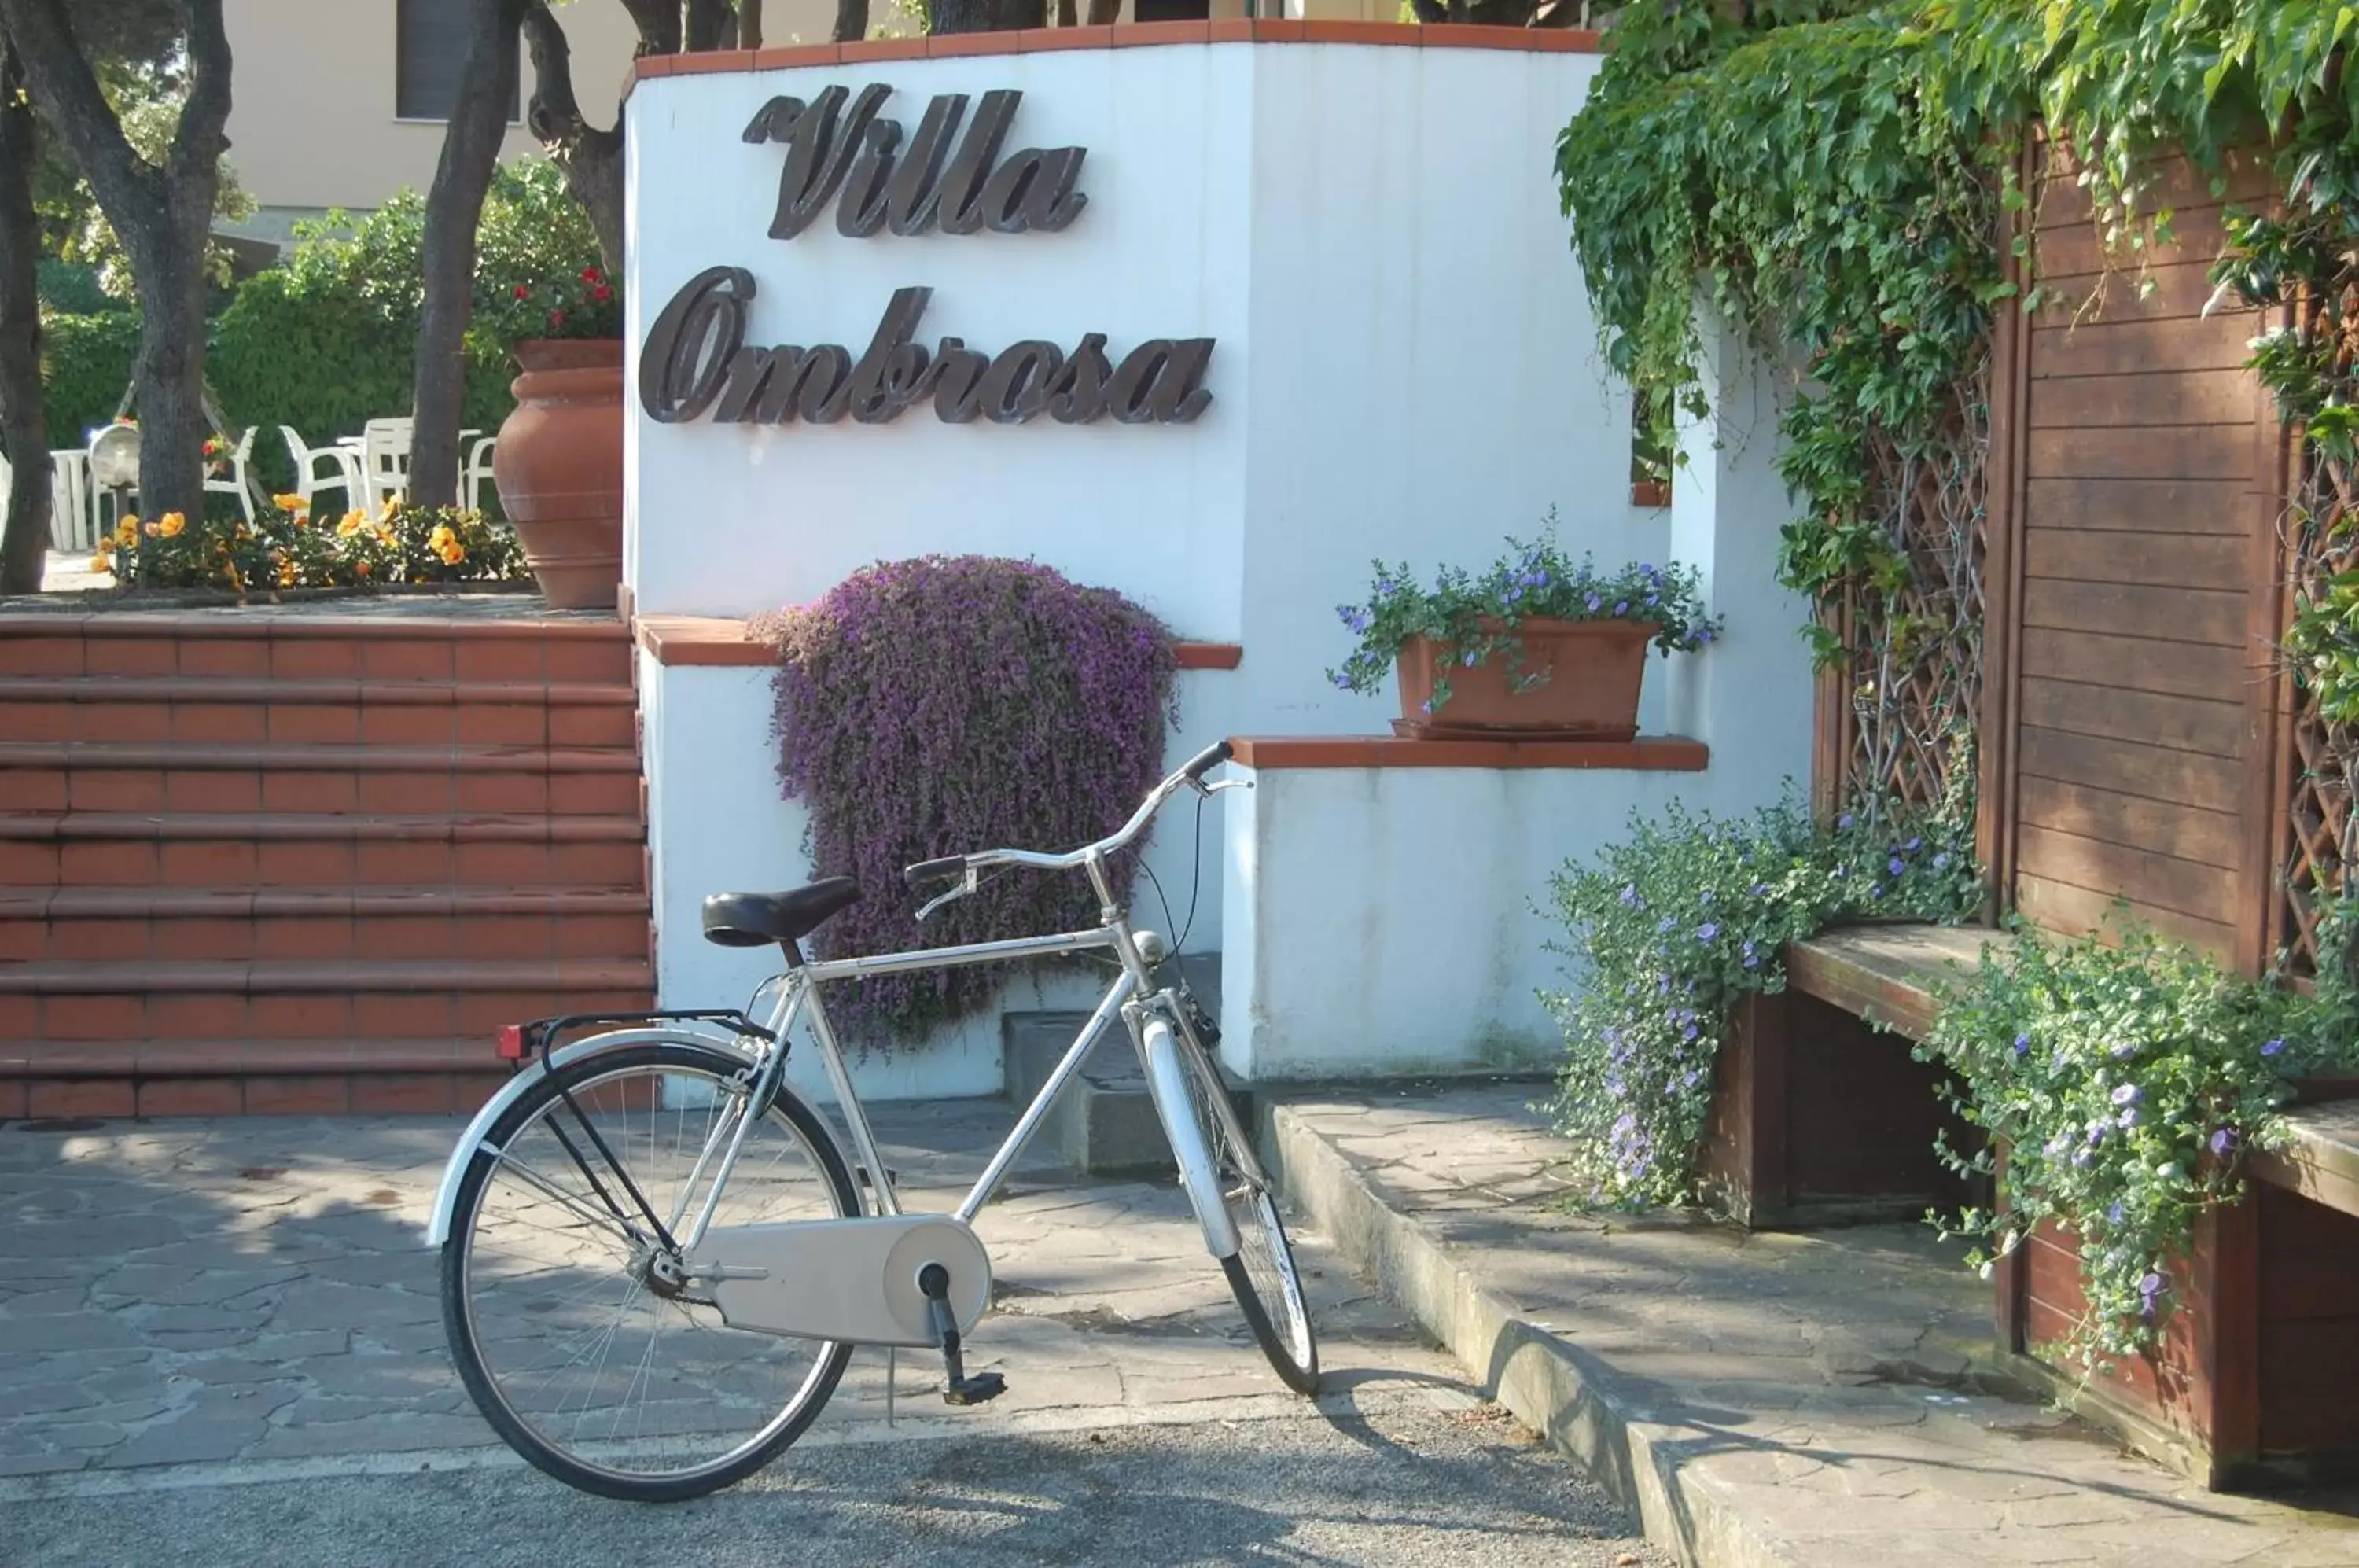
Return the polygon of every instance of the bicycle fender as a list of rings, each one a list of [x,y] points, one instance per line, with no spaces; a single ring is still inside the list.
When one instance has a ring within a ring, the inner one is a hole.
[[[1148,1018],[1142,1031],[1141,1043],[1149,1090],[1173,1150],[1181,1185],[1195,1211],[1208,1252],[1215,1258],[1225,1260],[1240,1252],[1241,1242],[1206,1147],[1197,1128],[1171,1025],[1160,1018]]]
[[[475,1154],[491,1149],[486,1141],[492,1126],[530,1088],[555,1069],[563,1068],[600,1052],[648,1043],[683,1043],[711,1048],[738,1058],[750,1066],[756,1058],[732,1037],[677,1026],[662,1029],[625,1029],[597,1035],[560,1048],[512,1077],[475,1114],[451,1154],[438,1189],[427,1229],[428,1245],[439,1247],[447,1242],[462,1181]]]

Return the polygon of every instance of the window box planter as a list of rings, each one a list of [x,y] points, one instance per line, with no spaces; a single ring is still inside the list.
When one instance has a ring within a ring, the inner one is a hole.
[[[1508,654],[1498,650],[1473,668],[1450,663],[1448,651],[1429,636],[1413,636],[1402,643],[1397,668],[1402,716],[1393,725],[1398,735],[1418,738],[1498,738],[1625,742],[1635,738],[1647,645],[1662,631],[1658,623],[1619,620],[1573,621],[1531,617],[1514,629],[1522,641],[1521,658],[1511,671]],[[1436,705],[1434,689],[1442,679],[1448,682],[1447,701]],[[1505,635],[1508,628],[1498,622],[1484,622],[1485,634]]]

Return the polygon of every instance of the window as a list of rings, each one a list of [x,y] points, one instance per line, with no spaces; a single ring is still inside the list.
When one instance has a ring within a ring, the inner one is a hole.
[[[447,121],[456,107],[461,79],[465,61],[471,0],[397,0],[396,114],[400,119]],[[521,81],[507,114],[511,122],[521,120]]]

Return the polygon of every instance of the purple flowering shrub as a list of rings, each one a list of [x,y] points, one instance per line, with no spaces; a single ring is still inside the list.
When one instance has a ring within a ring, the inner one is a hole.
[[[2024,931],[2008,953],[1992,955],[1943,995],[1933,1029],[1916,1052],[1956,1075],[1949,1097],[1955,1111],[2006,1147],[2008,1213],[1969,1209],[1944,1226],[1974,1241],[1970,1261],[1984,1269],[2021,1244],[2040,1221],[2055,1221],[2078,1234],[2090,1314],[2072,1330],[2067,1348],[2097,1366],[2150,1345],[2171,1306],[2199,1214],[2242,1195],[2242,1152],[2281,1146],[2286,1130],[2276,1110],[2291,1096],[2290,1081],[2352,1058],[2354,1013],[2348,980],[2325,980],[2307,997],[2268,979],[2252,980],[2125,920],[2107,931],[2068,942]],[[1990,1173],[1991,1154],[1941,1147],[1942,1159],[1960,1173]],[[2338,909],[2321,950],[2347,951],[2351,915]]]
[[[1847,919],[1887,915],[1954,922],[1978,907],[1981,890],[1971,851],[1971,809],[1909,822],[1846,814],[1824,829],[1792,798],[1746,818],[1729,820],[1673,806],[1653,821],[1634,815],[1628,838],[1551,879],[1553,898],[1570,935],[1554,948],[1570,961],[1567,989],[1543,996],[1568,1040],[1555,1102],[1557,1120],[1577,1148],[1572,1162],[1593,1203],[1628,1206],[1686,1203],[1698,1197],[1696,1154],[1712,1090],[1714,1065],[1725,1021],[1742,996],[1783,990],[1782,947]]]
[[[1441,666],[1479,667],[1495,656],[1505,656],[1516,691],[1544,683],[1549,673],[1521,670],[1521,626],[1527,619],[1618,620],[1656,626],[1653,644],[1665,652],[1699,650],[1718,637],[1723,623],[1704,612],[1700,594],[1700,578],[1692,569],[1641,563],[1601,572],[1591,556],[1572,561],[1553,541],[1557,516],[1551,508],[1538,543],[1508,539],[1506,552],[1479,577],[1457,567],[1440,569],[1430,589],[1418,585],[1407,566],[1372,562],[1375,576],[1368,604],[1337,605],[1338,618],[1361,640],[1341,669],[1327,673],[1338,690],[1377,692],[1391,680],[1401,645],[1413,636],[1427,635],[1440,647]],[[1451,696],[1447,677],[1438,677],[1427,712],[1440,711]]]
[[[781,648],[773,714],[785,795],[807,803],[814,875],[853,877],[864,897],[816,933],[815,946],[835,956],[1076,930],[1096,922],[1096,901],[1082,876],[1004,871],[919,927],[901,874],[908,864],[999,846],[1061,853],[1117,828],[1161,775],[1167,726],[1177,717],[1172,634],[1155,617],[1113,591],[1077,586],[1047,566],[997,558],[932,556],[864,568],[810,605],[768,617],[760,630]],[[872,979],[830,988],[831,1017],[864,1045],[914,1041],[987,1004],[1005,974],[995,965]],[[1111,867],[1117,892],[1126,895],[1136,860],[1122,856]]]

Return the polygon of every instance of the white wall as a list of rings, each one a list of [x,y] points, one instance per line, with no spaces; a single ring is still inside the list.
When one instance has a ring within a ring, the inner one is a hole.
[[[1696,789],[1699,775],[1594,769],[1377,768],[1244,769],[1256,788],[1226,793],[1231,827],[1225,880],[1231,932],[1223,961],[1222,1054],[1232,1072],[1247,1080],[1325,1079],[1542,1068],[1561,1056],[1562,1040],[1536,993],[1562,985],[1562,961],[1543,946],[1562,934],[1549,906],[1548,878],[1571,857],[1585,858],[1622,836],[1633,808],[1653,811]]]
[[[749,343],[864,345],[895,288],[933,289],[919,341],[952,333],[983,349],[1106,332],[1113,356],[1146,337],[1215,336],[1211,408],[1191,426],[942,425],[923,404],[886,426],[658,424],[633,404],[625,570],[643,613],[741,615],[813,599],[862,564],[931,551],[1027,555],[1141,601],[1186,638],[1242,642],[1241,669],[1186,675],[1173,757],[1223,734],[1382,734],[1395,701],[1336,692],[1323,676],[1350,648],[1333,606],[1365,596],[1371,557],[1481,566],[1556,506],[1560,542],[1613,564],[1773,550],[1776,524],[1741,545],[1727,535],[1782,506],[1782,488],[1737,516],[1727,495],[1760,477],[1723,464],[1721,490],[1681,479],[1674,518],[1628,504],[1629,397],[1604,374],[1550,171],[1555,138],[1594,79],[1594,57],[1514,50],[1223,44],[1080,50],[648,80],[630,112],[630,366],[653,317],[688,278],[715,264],[746,267],[758,281]],[[1748,555],[1714,583],[1733,631],[1707,684],[1654,659],[1640,717],[1658,731],[1674,710],[1731,740],[1711,775],[1268,773],[1256,803],[1208,822],[1209,875],[1192,947],[1225,950],[1224,993],[1251,1013],[1237,1065],[1343,1070],[1353,1050],[1397,1065],[1542,1049],[1529,951],[1548,933],[1527,907],[1549,869],[1619,832],[1629,803],[1721,789],[1764,799],[1809,757],[1808,679],[1790,607]],[[739,138],[761,103],[836,84],[894,86],[886,112],[911,128],[932,93],[1024,91],[1008,147],[1084,145],[1087,211],[1061,234],[843,238],[828,214],[788,243],[767,238],[782,153]],[[695,904],[709,890],[800,880],[800,813],[777,800],[763,671],[649,667],[649,763],[664,1003],[737,1002],[763,973],[762,960],[701,942]],[[983,1032],[867,1073],[877,1092],[952,1093],[996,1086],[996,1021]],[[1184,902],[1185,819],[1172,819],[1149,862]],[[1441,801],[1462,805],[1463,834],[1430,833]]]

